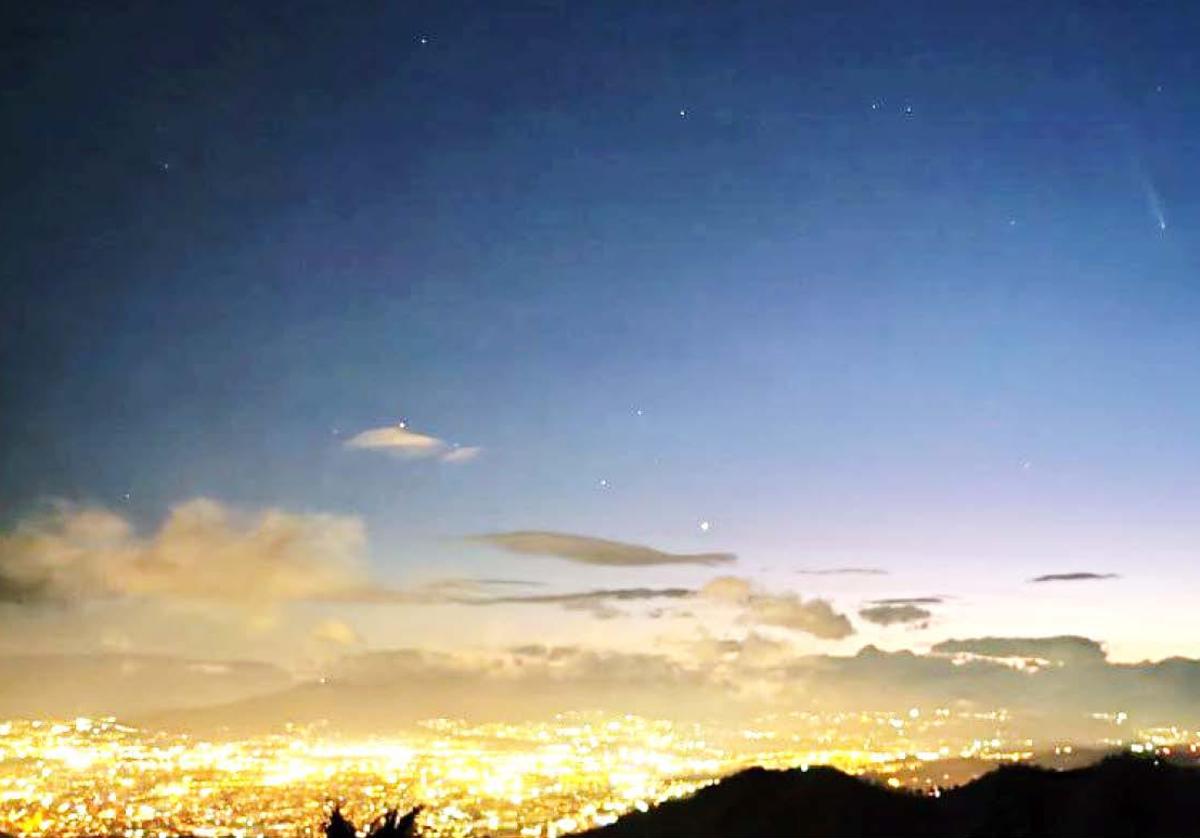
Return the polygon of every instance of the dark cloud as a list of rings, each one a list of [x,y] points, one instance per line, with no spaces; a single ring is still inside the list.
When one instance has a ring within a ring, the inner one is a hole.
[[[1078,572],[1070,572],[1066,573],[1058,573],[1041,575],[1028,580],[1032,583],[1037,583],[1071,581],[1090,581],[1120,578],[1118,574],[1112,573]]]
[[[695,592],[686,588],[620,588],[618,589],[598,589],[586,591],[549,594],[511,595],[457,600],[458,604],[471,605],[526,604],[571,604],[614,601],[626,602],[659,599],[679,599],[692,596]]]
[[[968,655],[996,659],[1024,658],[1045,660],[1059,665],[1103,663],[1107,657],[1102,644],[1089,638],[1071,635],[1058,636],[1034,638],[990,637],[946,640],[934,645],[931,650],[934,654],[947,655]]]
[[[886,626],[921,622],[929,619],[932,615],[930,611],[912,604],[883,604],[861,609],[858,613],[861,618],[869,622],[879,625]]]
[[[31,580],[12,578],[5,575],[5,568],[0,565],[0,604],[5,603],[22,605],[49,601],[54,598],[54,593],[50,588],[47,580]]]
[[[552,557],[585,564],[611,566],[646,566],[679,564],[702,565],[714,565],[734,562],[737,556],[730,553],[677,554],[660,551],[650,547],[573,534],[541,531],[516,531],[472,536],[468,540],[486,544],[515,554]]]
[[[509,595],[472,598],[464,598],[453,600],[457,605],[486,606],[512,604],[535,605],[557,605],[566,610],[587,612],[598,619],[613,619],[626,614],[612,603],[643,601],[663,599],[681,599],[693,596],[695,591],[684,588],[623,588],[619,589],[602,589],[552,594]]]
[[[813,569],[805,569],[797,570],[796,573],[800,575],[821,576],[856,575],[865,576],[876,576],[889,575],[891,572],[885,569],[868,567],[845,567],[841,568]]]

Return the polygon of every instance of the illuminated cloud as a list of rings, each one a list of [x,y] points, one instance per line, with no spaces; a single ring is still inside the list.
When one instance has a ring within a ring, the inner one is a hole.
[[[821,639],[842,639],[854,634],[854,629],[847,617],[834,609],[829,601],[818,598],[805,600],[795,593],[772,594],[759,591],[747,580],[739,577],[726,576],[712,579],[701,588],[698,595],[713,602],[738,607],[741,611],[741,621],[753,625],[779,627],[808,634]]]
[[[472,536],[468,540],[486,544],[516,554],[558,558],[583,564],[611,566],[644,566],[685,564],[690,565],[713,565],[733,562],[737,558],[732,553],[677,554],[660,551],[650,547],[573,534],[542,531],[516,531]]]
[[[319,597],[332,590],[363,585],[362,558],[366,535],[359,519],[327,515],[297,514],[271,509],[252,515],[240,515],[214,500],[196,499],[174,507],[156,532],[140,536],[126,519],[108,510],[62,504],[17,525],[11,532],[0,535],[0,598],[28,605],[46,601],[75,602],[125,597],[252,606]]]
[[[449,463],[464,463],[475,459],[484,449],[476,446],[458,446],[438,438],[409,430],[405,422],[395,425],[365,430],[350,438],[344,443],[346,448],[364,450],[377,450],[408,459],[436,459]]]
[[[728,576],[720,576],[709,581],[698,591],[701,597],[717,602],[728,604],[743,605],[749,602],[753,589],[749,580],[740,577]]]
[[[780,627],[809,634],[820,639],[839,640],[854,634],[854,629],[847,617],[836,611],[827,600],[817,598],[805,600],[793,593],[778,595],[757,595],[751,598],[748,608],[743,618],[746,622],[759,625]]]
[[[846,567],[842,568],[812,569],[803,569],[795,571],[799,575],[822,576],[839,576],[843,575],[856,576],[876,576],[889,575],[890,571],[881,568],[865,567]]]
[[[869,622],[883,626],[898,624],[918,623],[929,619],[932,615],[930,611],[913,604],[898,604],[896,605],[876,605],[862,609],[858,613],[861,618]]]
[[[1120,578],[1118,574],[1112,573],[1078,572],[1069,572],[1040,575],[1029,580],[1032,583],[1063,582],[1066,581],[1093,581]]]
[[[359,634],[349,625],[341,620],[331,619],[325,619],[318,623],[311,632],[312,639],[321,643],[328,644],[339,647],[354,647],[363,645],[363,641]]]

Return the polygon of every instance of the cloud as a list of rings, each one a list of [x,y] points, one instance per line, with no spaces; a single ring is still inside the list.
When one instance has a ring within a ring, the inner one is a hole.
[[[1070,572],[1066,573],[1058,573],[1041,575],[1028,580],[1032,583],[1039,583],[1069,581],[1090,581],[1120,578],[1118,574],[1112,573],[1078,572]]]
[[[126,519],[108,510],[62,504],[17,525],[11,532],[0,534],[0,599],[27,605],[51,601],[68,603],[129,597],[180,602],[210,602],[246,606],[322,597],[327,591],[364,584],[362,559],[366,534],[359,519],[339,516],[290,513],[272,508],[253,515],[241,515],[213,500],[197,499],[173,507],[156,532],[140,536]]]
[[[620,589],[603,589],[553,594],[511,595],[456,600],[457,604],[477,606],[485,606],[509,604],[538,605],[557,605],[566,610],[587,612],[598,619],[613,619],[627,614],[613,605],[618,602],[622,603],[663,599],[681,599],[695,595],[692,590],[684,588],[653,589],[649,588],[624,588]]]
[[[744,621],[760,625],[776,626],[806,633],[822,639],[842,639],[854,634],[854,629],[847,617],[835,611],[830,603],[823,599],[804,600],[794,593],[779,595],[757,595],[751,599]]]
[[[483,451],[482,447],[474,446],[461,446],[459,447],[452,447],[441,456],[442,462],[455,463],[464,463],[472,460],[479,456]]]
[[[795,571],[798,575],[827,576],[850,575],[873,576],[889,575],[890,571],[881,568],[865,567],[844,567],[842,568],[812,569],[803,569]]]
[[[877,605],[862,609],[858,613],[861,618],[867,621],[878,625],[887,626],[898,624],[915,623],[927,620],[932,616],[931,612],[912,604],[902,604],[898,605]]]
[[[720,576],[709,581],[698,591],[701,597],[721,603],[741,605],[748,603],[753,589],[751,583],[744,578],[731,576]]]
[[[1103,645],[1096,641],[1082,636],[1064,635],[1060,636],[1034,638],[990,637],[963,639],[949,639],[936,644],[930,649],[933,653],[943,655],[963,655],[1000,660],[1018,658],[1038,659],[1058,665],[1073,664],[1095,664],[1105,662],[1106,655]]]
[[[573,534],[541,531],[516,531],[472,536],[468,540],[482,543],[517,554],[551,557],[584,564],[610,566],[645,566],[678,564],[701,565],[713,565],[733,562],[737,558],[731,553],[678,554],[665,552],[644,546]]]
[[[347,440],[344,444],[346,448],[362,450],[378,450],[409,459],[424,459],[431,458],[450,463],[463,463],[471,461],[480,455],[483,449],[477,446],[459,446],[429,435],[422,434],[409,430],[404,422],[395,425],[365,430]]]
[[[463,598],[454,601],[460,604],[483,606],[505,604],[538,604],[569,605],[585,603],[643,601],[657,599],[680,599],[695,595],[693,590],[685,588],[619,588],[548,594],[511,595],[476,598]]]
[[[772,626],[802,632],[823,639],[842,639],[854,634],[854,628],[846,616],[836,611],[828,600],[816,598],[806,600],[794,593],[773,594],[757,591],[749,581],[739,577],[725,576],[715,578],[704,585],[699,592],[700,597],[714,602],[738,607],[741,611],[741,621],[751,625]]]
[[[312,629],[311,634],[312,639],[321,643],[341,647],[354,647],[363,645],[363,641],[360,635],[349,625],[341,620],[331,619],[325,619],[320,622]]]

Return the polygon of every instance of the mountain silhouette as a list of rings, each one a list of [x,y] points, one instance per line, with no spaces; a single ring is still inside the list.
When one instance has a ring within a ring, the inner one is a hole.
[[[873,836],[962,836],[966,838],[1077,838],[1081,836],[1200,837],[1196,805],[1200,798],[1200,769],[1178,766],[1152,759],[1121,755],[1081,769],[1060,771],[1024,765],[1004,766],[961,787],[943,790],[938,797],[892,790],[827,767],[785,770],[747,769],[684,799],[666,802],[646,812],[630,813],[608,826],[581,833],[579,838],[665,838],[671,836],[738,838],[769,836],[776,838],[866,838]]]

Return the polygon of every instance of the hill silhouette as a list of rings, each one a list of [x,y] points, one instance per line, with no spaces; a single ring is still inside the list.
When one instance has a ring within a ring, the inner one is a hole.
[[[579,834],[591,838],[654,838],[674,836],[741,838],[768,836],[795,838],[893,836],[966,836],[970,838],[1075,838],[1079,836],[1200,836],[1200,818],[1196,817],[1196,802],[1200,800],[1200,769],[1184,767],[1122,754],[1085,768],[1061,771],[1023,765],[1004,766],[961,787],[941,791],[940,798],[895,791],[826,767],[777,771],[753,767],[683,799],[668,802],[645,812],[630,813],[611,825]]]

